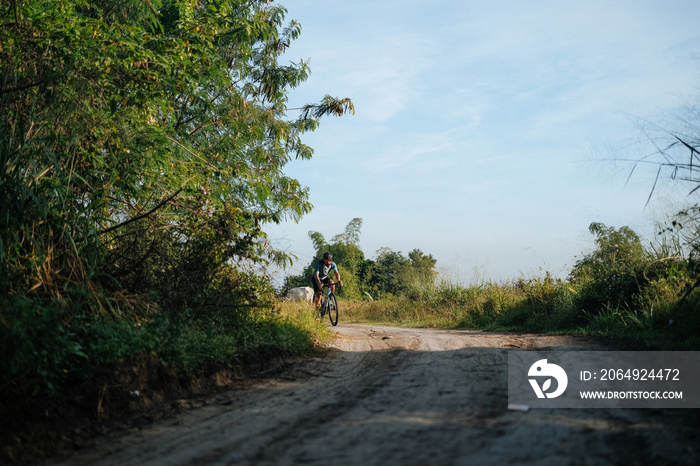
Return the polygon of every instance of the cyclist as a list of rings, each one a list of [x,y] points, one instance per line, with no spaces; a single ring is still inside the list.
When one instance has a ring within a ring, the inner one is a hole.
[[[322,294],[322,290],[323,284],[330,286],[331,292],[335,292],[335,284],[328,275],[332,271],[334,272],[336,279],[342,288],[343,284],[337,266],[333,260],[333,255],[329,252],[325,252],[322,259],[317,261],[313,277],[312,278],[312,284],[315,292],[314,301],[316,308],[319,308]]]

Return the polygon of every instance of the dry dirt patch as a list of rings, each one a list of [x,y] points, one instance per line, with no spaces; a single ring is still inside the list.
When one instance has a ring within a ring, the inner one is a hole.
[[[106,439],[87,451],[55,461],[60,464],[149,465],[174,464],[309,464],[314,465],[469,464],[699,464],[700,431],[694,410],[610,410],[600,409],[507,411],[507,352],[512,349],[601,349],[598,343],[589,339],[556,336],[491,334],[482,332],[426,329],[414,329],[361,325],[343,325],[336,327],[339,337],[326,355],[305,360],[248,386],[218,394],[198,408],[126,434]]]

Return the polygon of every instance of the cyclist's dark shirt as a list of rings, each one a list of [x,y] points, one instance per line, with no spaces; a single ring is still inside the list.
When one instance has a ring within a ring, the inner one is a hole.
[[[334,261],[327,265],[324,260],[319,260],[316,264],[314,275],[317,273],[319,274],[319,280],[323,280],[328,277],[328,273],[329,275],[330,271],[338,272],[337,266]]]

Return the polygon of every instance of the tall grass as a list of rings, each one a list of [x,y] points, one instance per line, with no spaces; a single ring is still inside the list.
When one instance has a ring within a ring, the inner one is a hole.
[[[459,285],[444,281],[433,287],[393,298],[369,302],[342,302],[342,314],[349,320],[356,322],[380,322],[411,326],[469,328],[478,328],[488,330],[502,330],[513,329],[540,330],[553,325],[560,326],[570,318],[566,304],[570,302],[571,291],[561,284],[542,284],[538,278],[533,280],[501,283],[486,282],[470,285]]]
[[[280,315],[284,321],[296,327],[309,336],[313,340],[314,344],[326,344],[332,341],[334,337],[334,332],[326,325],[327,319],[321,320],[312,302],[300,301],[294,302],[284,301],[279,303],[278,307]]]
[[[693,295],[682,306],[678,306],[679,294],[683,289],[684,284],[663,279],[653,283],[636,296],[635,307],[628,305],[607,305],[598,311],[589,311],[581,307],[580,288],[567,281],[546,276],[497,283],[485,281],[470,285],[459,285],[444,281],[429,289],[414,290],[399,297],[374,301],[352,302],[341,301],[341,315],[344,322],[369,323],[415,327],[456,328],[492,331],[508,331],[602,335],[624,339],[641,347],[676,349],[700,349],[700,297]]]

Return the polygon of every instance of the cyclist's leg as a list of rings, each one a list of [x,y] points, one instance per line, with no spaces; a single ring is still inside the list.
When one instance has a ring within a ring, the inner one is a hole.
[[[317,310],[319,309],[321,305],[322,287],[317,284],[316,280],[312,279],[312,283],[314,291],[314,297],[313,299],[314,305]]]

